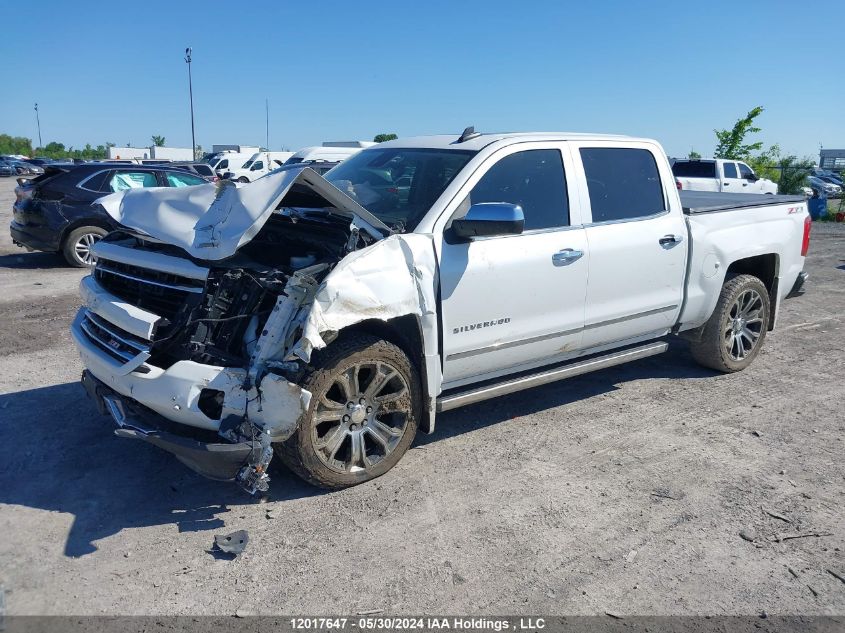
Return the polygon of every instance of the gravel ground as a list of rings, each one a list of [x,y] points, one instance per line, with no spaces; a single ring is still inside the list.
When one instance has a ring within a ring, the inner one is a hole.
[[[332,494],[314,490],[280,468],[274,475],[269,501],[258,504],[230,484],[206,481],[150,445],[115,438],[77,383],[82,367],[66,330],[78,303],[77,286],[83,272],[66,268],[58,256],[26,252],[13,246],[4,227],[0,233],[0,502],[0,574],[9,614],[338,614],[382,609],[383,613],[644,614],[845,614],[845,584],[825,570],[845,575],[844,382],[845,230],[839,225],[815,225],[807,268],[812,277],[807,295],[784,304],[780,324],[753,365],[740,375],[720,376],[694,365],[684,343],[676,342],[667,354],[441,415],[435,435],[422,437],[393,471],[373,482]],[[232,562],[208,553],[215,533],[249,530],[248,551]],[[13,197],[13,179],[0,179],[0,225],[7,226]],[[777,542],[777,535],[825,534]]]

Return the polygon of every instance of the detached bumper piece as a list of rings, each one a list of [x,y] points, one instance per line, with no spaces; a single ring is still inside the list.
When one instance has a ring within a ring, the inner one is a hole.
[[[143,411],[130,400],[116,393],[86,370],[82,375],[81,382],[87,393],[95,402],[100,412],[109,415],[117,426],[115,433],[118,437],[138,439],[154,445],[172,454],[180,461],[199,474],[211,479],[225,481],[235,480],[242,469],[259,458],[262,448],[257,442],[222,443],[200,440],[190,436],[192,429],[183,425],[176,425],[148,411]],[[164,428],[178,426],[185,434],[173,432]],[[193,435],[210,434],[214,432],[197,430]]]
[[[803,287],[806,281],[809,277],[809,274],[805,272],[801,272],[798,276],[793,287],[785,298],[792,298],[803,294]]]

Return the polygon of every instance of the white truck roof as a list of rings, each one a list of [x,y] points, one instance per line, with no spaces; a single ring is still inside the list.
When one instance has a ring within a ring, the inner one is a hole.
[[[652,139],[640,138],[622,135],[616,135],[585,133],[553,132],[517,132],[513,133],[482,133],[458,144],[459,135],[452,134],[411,137],[378,143],[378,147],[438,148],[442,149],[471,150],[477,151],[497,141],[567,141],[572,140],[623,141],[632,142],[636,141],[649,142],[656,142]]]

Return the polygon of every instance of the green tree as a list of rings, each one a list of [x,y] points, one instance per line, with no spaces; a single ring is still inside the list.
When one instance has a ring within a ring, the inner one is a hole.
[[[374,142],[379,143],[396,139],[399,137],[394,133],[382,133],[377,135],[373,138]]]
[[[778,182],[781,176],[780,163],[781,159],[779,146],[775,144],[768,149],[755,156],[747,156],[746,161],[752,168],[758,176],[777,182]]]
[[[690,159],[699,159],[701,158],[701,154],[693,149],[691,148],[689,152],[688,157]]]
[[[754,121],[765,109],[761,106],[757,106],[748,112],[746,116],[738,120],[731,130],[714,130],[718,141],[714,154],[716,158],[745,160],[754,152],[760,150],[763,146],[762,142],[744,144],[747,135],[760,132],[761,128],[753,126]]]
[[[794,156],[781,157],[778,161],[778,167],[780,171],[780,176],[778,180],[778,193],[783,194],[800,194],[802,187],[806,186],[806,178],[811,172],[814,166],[814,162],[811,158],[798,159]]]
[[[33,155],[32,143],[30,139],[23,137],[14,137],[7,134],[0,134],[0,154],[7,154],[31,156]]]
[[[151,138],[152,145],[156,146],[161,147],[165,146],[166,141],[164,136],[158,135],[152,135]]]

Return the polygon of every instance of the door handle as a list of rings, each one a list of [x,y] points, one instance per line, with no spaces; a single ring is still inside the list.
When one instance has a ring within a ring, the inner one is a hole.
[[[668,234],[659,239],[659,245],[664,246],[671,245],[679,243],[683,241],[683,235],[678,235]]]
[[[551,257],[555,266],[563,266],[568,265],[579,259],[583,256],[583,251],[567,248],[556,253]]]

